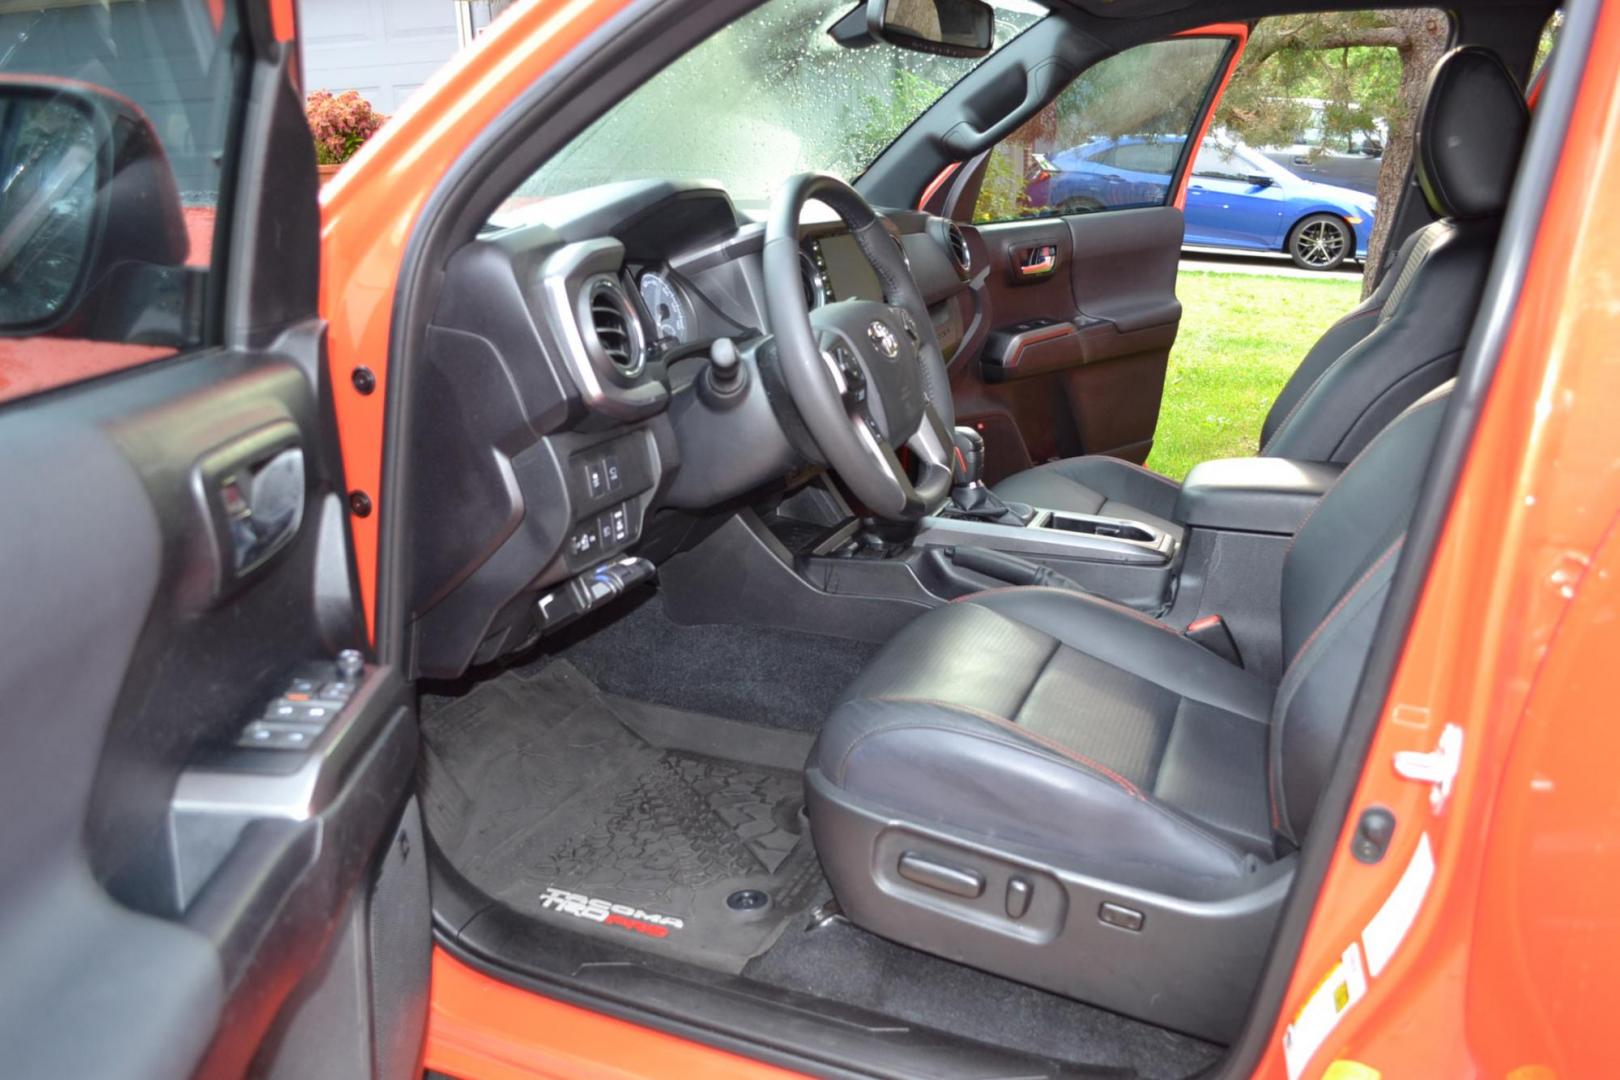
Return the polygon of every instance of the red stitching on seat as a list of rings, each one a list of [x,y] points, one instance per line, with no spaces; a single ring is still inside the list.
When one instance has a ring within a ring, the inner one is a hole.
[[[1298,538],[1334,489],[1341,484],[1368,455],[1372,448],[1382,439],[1404,418],[1431,406],[1443,404],[1449,400],[1449,394],[1432,400],[1413,405],[1380,430],[1344,469],[1312,507],[1290,540],[1284,554],[1285,563]]]
[[[1296,652],[1288,664],[1290,668],[1299,660],[1328,624],[1340,613],[1355,594],[1404,543],[1407,535],[1403,532],[1341,597],[1329,612],[1322,619]]]
[[[1144,802],[1149,801],[1136,785],[1115,771],[1056,741],[1019,725],[1012,720],[968,706],[929,698],[885,695],[873,699],[885,702],[923,704],[965,713],[993,723],[1017,735],[1039,743],[1054,751],[1079,763],[1111,780],[1132,796]]]
[[[1179,637],[1179,631],[1139,611],[1091,594],[1048,586],[1028,585],[995,587],[955,598],[950,603],[972,602],[982,597],[1017,592],[1040,592],[1053,593],[1077,599],[1132,618],[1147,625]]]
[[[1279,802],[1278,779],[1277,770],[1271,767],[1270,756],[1268,754],[1268,784],[1268,802],[1273,833],[1283,834]]]

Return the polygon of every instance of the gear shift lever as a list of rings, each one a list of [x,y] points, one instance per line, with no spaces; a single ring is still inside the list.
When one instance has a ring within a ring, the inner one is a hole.
[[[984,439],[977,431],[969,427],[956,427],[954,434],[956,460],[951,497],[955,509],[954,516],[1001,523],[1022,527],[1033,517],[1033,509],[1021,504],[1007,504],[983,484]]]
[[[956,449],[956,463],[954,481],[954,486],[961,487],[981,485],[984,456],[984,441],[982,435],[970,427],[958,427],[953,430]]]

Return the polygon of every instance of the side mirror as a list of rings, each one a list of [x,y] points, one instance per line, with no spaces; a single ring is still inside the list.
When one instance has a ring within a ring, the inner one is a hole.
[[[172,171],[153,127],[137,105],[88,83],[5,75],[0,78],[0,336],[56,335],[147,344],[181,344],[188,315],[184,263],[190,246]]]
[[[841,46],[859,48],[880,41],[909,50],[963,58],[979,58],[991,53],[994,46],[994,10],[981,0],[867,0],[833,24],[829,32]]]
[[[1271,176],[1264,174],[1251,174],[1245,176],[1244,180],[1250,184],[1257,187],[1269,187],[1275,185],[1275,180]]]

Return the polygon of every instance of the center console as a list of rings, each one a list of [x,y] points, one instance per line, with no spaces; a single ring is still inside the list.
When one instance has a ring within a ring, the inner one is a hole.
[[[667,611],[678,623],[749,623],[884,643],[924,611],[984,589],[1034,585],[1081,590],[1134,608],[1177,628],[1220,615],[1246,668],[1265,678],[1279,675],[1282,661],[1276,633],[1281,564],[1293,536],[1340,473],[1340,466],[1262,457],[1201,463],[1186,478],[1172,522],[1153,523],[1003,502],[987,496],[973,467],[980,456],[969,440],[955,497],[932,515],[910,524],[887,524],[857,517],[829,477],[821,476],[767,507],[742,509],[715,523],[705,539],[660,564]]]
[[[1022,557],[1059,572],[1091,592],[1147,611],[1161,608],[1169,601],[1168,591],[1179,554],[1181,537],[1141,522],[1034,507],[1034,514],[1025,525],[983,521],[947,515],[924,518],[913,543],[922,548],[981,548]]]

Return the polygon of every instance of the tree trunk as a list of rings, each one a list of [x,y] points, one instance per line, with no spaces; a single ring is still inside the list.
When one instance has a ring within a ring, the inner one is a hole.
[[[1398,113],[1392,117],[1382,159],[1377,188],[1377,217],[1366,260],[1362,296],[1370,294],[1376,285],[1375,273],[1395,220],[1413,156],[1415,127],[1431,70],[1444,52],[1450,36],[1449,20],[1443,13],[1432,9],[1407,9],[1387,12],[1386,17],[1404,32],[1405,45],[1398,48],[1402,66]]]

